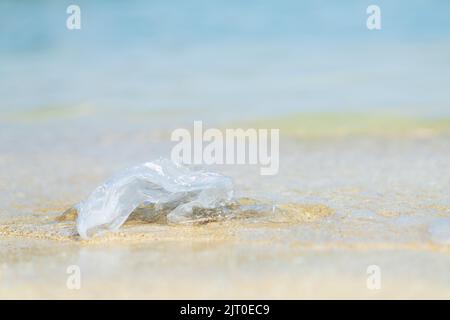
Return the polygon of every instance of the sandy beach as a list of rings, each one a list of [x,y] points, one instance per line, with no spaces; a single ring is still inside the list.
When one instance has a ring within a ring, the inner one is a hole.
[[[330,128],[339,128],[341,134],[296,132],[282,121],[276,124],[282,129],[280,173],[275,176],[259,176],[257,168],[250,166],[218,166],[214,169],[232,177],[236,187],[236,198],[243,203],[259,202],[274,210],[235,219],[188,226],[146,222],[133,217],[116,233],[111,233],[88,240],[81,240],[75,229],[74,214],[62,216],[63,212],[84,198],[97,185],[120,168],[166,154],[171,146],[166,142],[168,130],[149,131],[140,123],[130,123],[125,129],[112,131],[109,126],[88,131],[76,122],[67,129],[54,120],[34,123],[20,149],[2,153],[2,202],[0,228],[0,298],[60,298],[67,299],[90,298],[184,298],[245,298],[249,299],[312,298],[450,298],[450,233],[441,233],[450,223],[449,183],[450,139],[445,127],[432,125],[410,125],[403,133],[378,131],[368,125],[364,133],[348,125],[353,122],[334,117]],[[67,268],[72,265],[80,266],[82,278],[80,291],[67,289]],[[382,289],[369,291],[367,267],[378,265],[382,273]],[[65,144],[54,145],[54,136],[84,147],[67,149]],[[12,141],[4,134],[1,144],[4,151]],[[10,127],[9,136],[20,134],[17,123]],[[151,151],[143,140],[153,140]],[[41,124],[51,133],[42,132]],[[442,228],[435,232],[436,225]]]

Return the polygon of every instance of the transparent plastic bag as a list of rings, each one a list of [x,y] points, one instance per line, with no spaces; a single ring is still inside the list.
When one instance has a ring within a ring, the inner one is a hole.
[[[160,159],[155,161],[129,168],[111,178],[94,190],[87,199],[76,206],[78,212],[77,221],[77,230],[80,236],[85,239],[104,230],[114,231],[119,229],[133,211],[142,206],[153,205],[155,209],[166,209],[168,223],[181,223],[194,221],[193,210],[197,208],[204,209],[212,209],[226,206],[231,200],[233,196],[233,184],[231,178],[213,172],[201,171],[194,171],[166,159]]]

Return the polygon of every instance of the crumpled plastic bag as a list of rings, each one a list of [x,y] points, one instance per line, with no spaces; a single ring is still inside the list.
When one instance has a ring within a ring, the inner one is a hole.
[[[79,234],[83,239],[87,239],[94,235],[106,230],[114,231],[118,230],[134,210],[141,206],[152,205],[157,209],[168,209],[167,221],[171,223],[180,223],[189,222],[194,219],[193,210],[198,208],[203,209],[212,209],[226,206],[231,200],[233,196],[233,182],[230,178],[217,173],[204,171],[193,171],[188,168],[175,163],[167,159],[160,159],[129,168],[111,178],[98,187],[83,201],[76,206],[78,213],[76,226]]]

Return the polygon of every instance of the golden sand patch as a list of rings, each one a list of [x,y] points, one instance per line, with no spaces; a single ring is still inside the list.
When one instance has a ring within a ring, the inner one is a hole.
[[[333,215],[333,210],[327,206],[322,204],[306,204],[290,203],[279,205],[276,207],[278,208],[277,212],[278,214],[274,215],[274,219],[276,220],[299,223],[315,221],[316,220]]]
[[[333,211],[327,206],[320,204],[308,204],[288,203],[275,206],[262,205],[258,207],[260,202],[247,198],[241,198],[230,208],[239,213],[232,218],[219,219],[206,221],[202,223],[187,225],[171,225],[161,221],[150,222],[136,214],[132,214],[129,219],[118,232],[106,232],[100,236],[88,241],[82,241],[77,234],[75,223],[77,212],[73,207],[66,210],[61,214],[41,215],[32,215],[14,219],[0,226],[0,236],[4,237],[27,238],[63,241],[79,241],[89,243],[107,242],[116,240],[139,241],[155,241],[159,240],[178,241],[194,241],[211,240],[218,241],[234,239],[237,230],[256,225],[269,228],[274,227],[280,227],[280,224],[288,225],[311,222],[332,215]]]
[[[401,216],[401,212],[394,211],[388,210],[381,210],[377,212],[378,215],[389,218],[395,217],[399,217]]]
[[[73,207],[71,207],[63,212],[60,216],[56,217],[56,220],[59,221],[75,221],[77,217],[78,213],[76,209]]]

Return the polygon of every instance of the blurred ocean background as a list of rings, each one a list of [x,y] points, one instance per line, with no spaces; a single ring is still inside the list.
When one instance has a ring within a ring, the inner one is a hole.
[[[146,112],[157,114],[184,114],[188,119],[203,116],[237,119],[289,114],[293,112],[392,112],[403,115],[442,117],[450,115],[450,1],[296,1],[177,0],[125,1],[18,1],[0,0],[0,115],[33,112],[48,112],[90,115],[113,113],[121,115]],[[366,7],[374,3],[381,7],[382,30],[370,32],[366,26]],[[67,8],[71,3],[81,6],[81,30],[70,31],[66,28]]]

